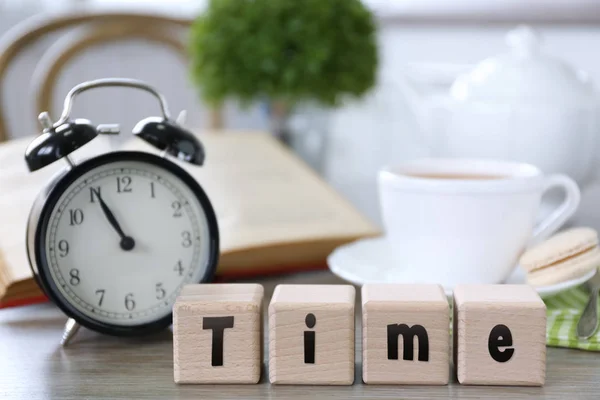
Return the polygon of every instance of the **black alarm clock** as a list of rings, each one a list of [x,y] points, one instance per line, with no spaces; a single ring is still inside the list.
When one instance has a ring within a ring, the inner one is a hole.
[[[108,78],[78,84],[68,93],[60,119],[53,124],[46,112],[39,116],[45,131],[27,147],[25,158],[29,170],[33,172],[61,159],[66,161],[65,168],[42,190],[31,209],[27,230],[27,251],[30,264],[38,283],[46,294],[69,318],[63,339],[63,345],[67,344],[81,325],[98,332],[113,335],[142,335],[166,328],[172,323],[172,307],[182,286],[191,283],[208,282],[213,279],[219,257],[219,232],[214,210],[204,190],[192,176],[168,157],[172,157],[200,167],[205,156],[203,147],[197,138],[170,117],[165,99],[152,87],[141,81]],[[162,116],[145,118],[135,126],[132,134],[162,151],[161,156],[139,151],[117,151],[104,154],[77,163],[68,156],[101,134],[114,134],[120,132],[116,125],[92,125],[88,120],[70,119],[71,106],[76,95],[90,89],[110,86],[127,87],[145,90],[159,99]]]

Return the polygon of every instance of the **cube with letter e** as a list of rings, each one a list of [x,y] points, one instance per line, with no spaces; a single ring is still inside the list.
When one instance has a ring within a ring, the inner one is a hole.
[[[178,383],[257,383],[260,378],[262,359],[262,319],[261,314],[264,288],[257,284],[195,284],[185,286],[178,297],[173,310],[174,381]]]
[[[527,285],[458,285],[454,291],[454,358],[458,381],[462,384],[492,385],[541,386],[545,381],[546,353],[546,306],[534,289]]]
[[[442,287],[438,285],[383,284],[362,286],[363,368],[363,382],[370,384],[417,384],[446,385],[449,380],[450,346],[449,317],[449,304]]]

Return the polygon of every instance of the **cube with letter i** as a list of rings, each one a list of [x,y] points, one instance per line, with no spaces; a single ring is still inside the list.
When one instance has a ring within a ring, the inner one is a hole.
[[[179,383],[259,383],[262,361],[262,321],[261,314],[264,291],[262,286],[257,284],[195,284],[185,286],[176,301],[173,311],[174,381]]]
[[[355,298],[355,290],[353,286],[345,285],[278,285],[275,290],[269,308],[269,377],[272,384],[350,385],[354,382]]]
[[[527,285],[458,285],[454,291],[454,356],[458,379],[461,384],[492,385],[541,386],[545,381],[546,357],[546,306],[534,289]]]
[[[362,286],[363,381],[368,384],[417,384],[448,385],[450,356],[449,305],[447,298],[441,286],[437,285],[384,284],[378,285],[369,285]]]

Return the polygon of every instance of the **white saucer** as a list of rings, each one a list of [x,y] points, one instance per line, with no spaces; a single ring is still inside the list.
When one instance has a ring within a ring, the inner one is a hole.
[[[385,237],[359,240],[337,248],[328,258],[328,266],[333,273],[345,280],[358,285],[370,283],[438,283],[443,286],[447,296],[451,296],[453,289],[453,285],[442,282],[431,282],[431,274],[418,268],[402,268],[394,260]],[[594,276],[595,270],[579,278],[553,285],[535,288],[541,297],[548,297],[582,284]],[[515,268],[515,272],[503,283],[518,284],[526,284],[525,275],[521,268]]]

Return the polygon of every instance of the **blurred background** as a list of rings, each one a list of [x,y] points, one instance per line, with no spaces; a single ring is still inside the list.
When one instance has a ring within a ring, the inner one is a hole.
[[[486,86],[471,75],[471,87],[488,89],[483,95],[505,110],[516,102],[529,108],[540,103],[562,109],[596,101],[586,96],[587,82],[600,81],[600,3],[593,0],[452,0],[363,0],[373,22],[377,57],[368,52],[369,43],[356,38],[357,51],[345,53],[343,63],[357,72],[348,86],[356,95],[336,97],[334,106],[313,101],[329,94],[316,86],[302,92],[303,97],[292,105],[284,92],[283,101],[253,99],[244,106],[232,94],[217,108],[200,95],[202,78],[195,77],[189,61],[199,63],[189,29],[210,4],[203,0],[0,0],[0,67],[3,140],[30,136],[40,131],[35,117],[44,106],[56,120],[65,95],[74,84],[90,79],[111,76],[138,78],[153,83],[169,100],[173,113],[188,109],[188,126],[201,130],[259,130],[272,131],[368,217],[380,222],[375,177],[380,166],[426,155],[459,155],[455,147],[443,145],[445,130],[430,123],[441,120],[426,110],[429,99],[448,92],[457,74],[468,71],[483,60],[504,53],[530,51],[534,45],[561,61],[556,69],[537,59],[522,71],[503,58],[496,59],[496,67],[510,64],[513,72],[491,76]],[[581,213],[587,224],[594,223],[593,201],[596,147],[591,138],[597,136],[596,123],[588,122],[587,115],[571,113],[532,136],[538,144],[524,152],[509,134],[524,135],[529,122],[508,128],[498,143],[513,143],[502,156],[540,163],[544,169],[575,174],[587,193]],[[152,99],[134,91],[118,92],[94,91],[77,103],[73,113],[99,123],[120,122],[126,131],[142,117],[158,113]],[[246,23],[243,13],[232,15],[223,25],[232,28]],[[339,27],[332,23],[331,35],[343,34],[348,27],[341,12]],[[319,41],[300,30],[294,41],[301,48],[304,40]],[[554,114],[551,107],[524,118],[528,120]],[[239,64],[239,71],[221,79],[236,80],[249,65]],[[256,38],[257,47],[269,48],[269,38]],[[501,79],[520,83],[507,92]],[[279,22],[285,27],[293,23],[295,14]],[[290,76],[290,91],[298,90],[294,83],[300,78]],[[122,16],[145,15],[155,19],[129,19]],[[297,1],[298,6],[315,7],[315,2]],[[576,129],[592,132],[580,140]],[[584,150],[569,144],[569,140],[586,146]],[[543,161],[535,158],[535,152],[547,154]],[[375,71],[373,82],[369,81],[369,67]],[[487,153],[470,149],[467,155]],[[415,92],[431,98],[415,99]],[[567,155],[554,151],[557,147],[567,151]],[[485,131],[485,125],[477,125],[477,131]],[[555,139],[544,141],[546,132]],[[570,164],[580,158],[579,166]],[[77,21],[76,15],[88,16]],[[551,130],[558,126],[561,132]]]

